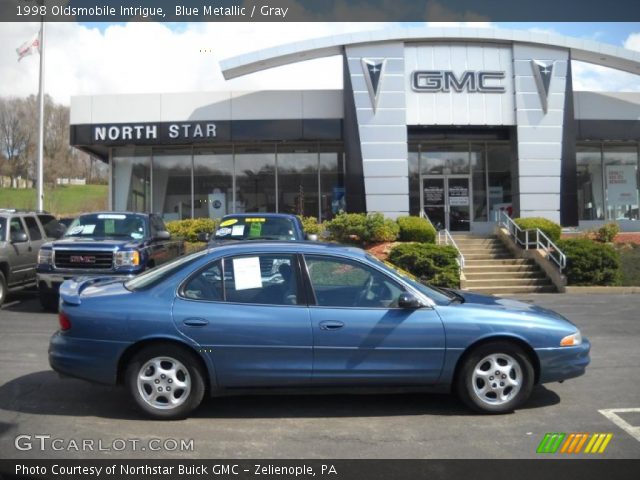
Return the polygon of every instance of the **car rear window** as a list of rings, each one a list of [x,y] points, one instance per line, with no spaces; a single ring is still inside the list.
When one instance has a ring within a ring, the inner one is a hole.
[[[295,227],[292,220],[288,218],[278,217],[269,217],[257,215],[249,217],[225,217],[218,228],[215,233],[215,238],[221,240],[296,240],[295,233]]]

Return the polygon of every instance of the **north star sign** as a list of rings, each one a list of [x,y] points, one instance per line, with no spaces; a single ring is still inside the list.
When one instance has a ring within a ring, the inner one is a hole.
[[[459,75],[452,71],[440,70],[426,70],[412,72],[412,87],[414,91],[421,92],[449,92],[452,90],[456,92],[462,92],[466,90],[470,93],[505,93],[505,87],[499,83],[505,76],[505,72],[497,71],[465,71]]]
[[[93,139],[95,143],[142,140],[159,140],[165,138],[173,140],[187,140],[210,139],[217,138],[216,123],[199,122],[197,123],[146,124],[131,124],[103,125],[93,126]]]

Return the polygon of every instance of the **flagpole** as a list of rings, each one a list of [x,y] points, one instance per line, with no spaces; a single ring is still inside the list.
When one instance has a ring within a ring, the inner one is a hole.
[[[44,67],[45,51],[44,47],[45,37],[45,23],[43,19],[41,22],[40,39],[39,45],[40,49],[39,95],[39,124],[38,147],[37,172],[37,210],[40,211],[44,210],[43,174],[43,161],[44,139]]]

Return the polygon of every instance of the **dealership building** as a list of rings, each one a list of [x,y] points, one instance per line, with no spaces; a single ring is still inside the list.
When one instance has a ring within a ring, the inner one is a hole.
[[[502,210],[514,217],[543,216],[567,226],[590,227],[606,221],[617,221],[624,230],[639,231],[640,92],[579,92],[572,89],[571,59],[637,74],[640,84],[640,52],[581,39],[524,31],[484,28],[403,28],[335,36],[285,45],[221,61],[222,74],[229,79],[270,68],[323,57],[343,57],[343,89],[337,90],[254,91],[78,96],[71,101],[71,144],[102,159],[110,166],[109,199],[111,209],[159,212],[166,220],[196,217],[216,217],[235,212],[289,212],[329,219],[338,212],[381,212],[390,217],[424,212],[438,228],[481,233],[491,230]]]

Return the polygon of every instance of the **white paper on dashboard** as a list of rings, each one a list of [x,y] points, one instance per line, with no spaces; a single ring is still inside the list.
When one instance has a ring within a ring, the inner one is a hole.
[[[235,286],[235,290],[242,290],[262,287],[262,280],[259,259],[258,257],[247,257],[245,258],[241,258],[233,259],[233,263]]]
[[[244,231],[244,225],[234,225],[232,226],[231,235],[234,236],[239,236],[243,235]]]

